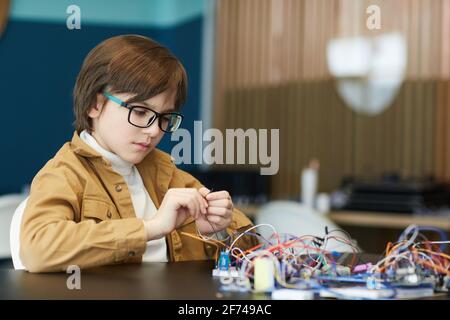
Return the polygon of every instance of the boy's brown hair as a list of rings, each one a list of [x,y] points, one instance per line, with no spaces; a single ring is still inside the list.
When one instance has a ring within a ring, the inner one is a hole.
[[[178,111],[186,100],[187,90],[187,76],[184,68],[178,59],[166,48],[149,38],[137,35],[123,35],[110,38],[104,41],[91,50],[84,61],[76,82],[73,93],[74,98],[75,128],[79,134],[83,130],[91,131],[91,120],[88,113],[96,102],[96,95],[108,87],[110,93],[133,93],[137,95],[127,101],[129,103],[146,100],[167,90],[173,91],[175,95],[175,107]]]

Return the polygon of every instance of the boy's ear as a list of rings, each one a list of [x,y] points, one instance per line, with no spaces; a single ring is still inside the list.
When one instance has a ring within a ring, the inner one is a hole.
[[[102,109],[106,99],[105,98],[102,94],[98,93],[96,96],[96,100],[92,107],[91,108],[88,113],[88,116],[91,118],[96,118],[100,116]]]

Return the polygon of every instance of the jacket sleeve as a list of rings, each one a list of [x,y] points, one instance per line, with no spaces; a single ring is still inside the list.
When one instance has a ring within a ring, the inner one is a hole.
[[[142,221],[136,218],[126,219],[108,220],[97,223],[93,220],[80,221],[82,194],[77,194],[76,190],[83,190],[76,175],[67,169],[60,167],[44,167],[33,180],[30,195],[23,215],[20,234],[20,257],[27,270],[31,272],[45,272],[66,271],[69,265],[76,265],[81,268],[85,268],[122,262],[144,253],[146,248],[146,238],[145,229]]]
[[[253,225],[249,218],[243,213],[234,207],[231,225],[226,230],[228,234],[235,237],[249,229]],[[177,169],[174,177],[176,181],[179,179],[183,180],[183,183],[186,188],[193,188],[200,189],[204,185],[191,175],[183,170]],[[255,246],[259,243],[257,238],[253,236],[249,235],[245,235],[240,238],[235,245],[235,247],[239,247],[240,249],[245,250]]]

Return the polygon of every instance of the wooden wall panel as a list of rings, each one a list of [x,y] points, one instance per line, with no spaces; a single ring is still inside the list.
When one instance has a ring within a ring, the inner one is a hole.
[[[437,83],[437,93],[436,97],[437,101],[436,130],[436,162],[435,160],[436,168],[436,175],[445,181],[450,181],[450,124],[450,81]]]
[[[297,197],[300,191],[299,181],[301,169],[315,156],[321,161],[320,189],[329,192],[338,186],[343,176],[351,174],[377,176],[385,172],[396,171],[407,177],[418,177],[431,174],[450,182],[450,0],[218,0],[217,23],[214,106],[214,120],[216,128],[280,128],[280,173],[273,177],[273,198]],[[408,62],[405,81],[391,107],[378,116],[372,117],[356,114],[347,107],[337,93],[334,82],[327,69],[326,48],[328,41],[336,37],[357,36],[372,36],[393,31],[403,32],[408,44]],[[373,4],[381,6],[382,30],[367,30],[366,25],[366,8]]]

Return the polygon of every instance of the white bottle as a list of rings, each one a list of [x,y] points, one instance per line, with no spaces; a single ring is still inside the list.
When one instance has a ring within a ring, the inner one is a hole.
[[[330,210],[330,198],[328,194],[326,193],[320,193],[317,195],[316,204],[316,208],[319,213],[324,214],[328,214]]]
[[[314,159],[315,160],[311,160],[309,166],[303,169],[301,179],[301,195],[302,203],[310,208],[314,208],[315,199],[317,191],[318,183],[318,174],[319,164],[318,160]]]

